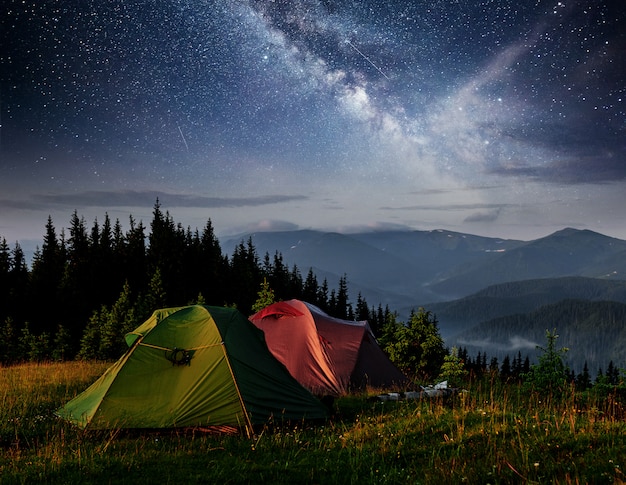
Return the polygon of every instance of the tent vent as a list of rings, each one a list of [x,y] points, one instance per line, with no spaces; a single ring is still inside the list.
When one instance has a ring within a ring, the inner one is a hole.
[[[166,359],[170,361],[174,365],[182,366],[185,365],[189,365],[192,358],[192,353],[188,350],[176,348],[172,350],[166,350],[165,355]]]

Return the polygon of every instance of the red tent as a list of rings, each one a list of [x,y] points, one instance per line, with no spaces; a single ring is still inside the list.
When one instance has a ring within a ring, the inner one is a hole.
[[[268,347],[275,357],[284,364],[293,376],[304,386],[315,394],[337,396],[342,395],[353,389],[361,389],[367,386],[375,388],[391,388],[405,384],[408,380],[390,361],[379,346],[367,322],[343,320],[331,317],[315,306],[298,300],[273,303],[249,318],[256,326],[264,331]]]

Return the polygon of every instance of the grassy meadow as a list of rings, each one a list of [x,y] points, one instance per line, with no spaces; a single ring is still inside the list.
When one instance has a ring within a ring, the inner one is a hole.
[[[516,385],[506,386],[488,379],[466,386],[466,391],[445,402],[440,400],[381,402],[365,395],[345,397],[335,402],[335,415],[322,423],[273,424],[257,430],[256,436],[211,434],[191,429],[163,432],[110,431],[84,432],[56,418],[53,412],[95,380],[110,364],[99,362],[71,362],[63,363],[33,364],[0,368],[0,484],[95,484],[264,483],[377,483],[472,484],[523,483],[626,483],[626,412],[610,392],[602,397],[593,394],[560,396],[527,394]]]

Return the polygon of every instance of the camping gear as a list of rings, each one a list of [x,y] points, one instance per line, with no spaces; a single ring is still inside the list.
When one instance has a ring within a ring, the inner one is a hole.
[[[307,390],[301,386],[271,354],[266,346],[262,332],[253,325],[236,309],[195,305],[158,310],[144,323],[126,336],[129,350],[91,386],[60,409],[57,414],[83,428],[98,429],[121,428],[160,428],[202,426],[229,426],[251,428],[253,424],[264,423],[271,419],[284,420],[325,417],[328,409]]]
[[[251,322],[264,331],[268,347],[277,359],[284,364],[293,376],[305,387],[316,395],[341,396],[354,389],[362,389],[368,386],[379,389],[402,386],[407,383],[407,378],[387,357],[378,344],[367,321],[352,321],[333,318],[314,305],[295,299],[271,304],[250,317]]]

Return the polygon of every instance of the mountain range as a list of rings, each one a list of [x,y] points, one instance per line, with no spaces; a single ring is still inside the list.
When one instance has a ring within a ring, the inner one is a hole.
[[[296,265],[304,276],[311,268],[321,283],[324,278],[333,289],[343,275],[347,277],[350,300],[354,302],[359,293],[372,307],[381,304],[398,313],[400,320],[406,319],[412,309],[424,308],[435,313],[446,344],[468,346],[472,349],[497,353],[531,349],[544,342],[546,329],[555,328],[568,339],[567,347],[576,348],[576,336],[595,331],[610,336],[620,336],[625,323],[617,305],[601,311],[596,307],[602,302],[626,303],[626,241],[606,236],[592,231],[567,228],[539,239],[527,241],[485,237],[443,230],[425,231],[387,231],[346,234],[308,230],[248,233],[220,240],[223,251],[231,255],[237,245],[250,239],[259,255],[280,253],[290,267]],[[567,300],[575,303],[581,318],[568,320],[566,309],[560,312],[558,304]],[[614,318],[613,324],[600,322],[594,327],[593,318]],[[575,362],[578,367],[589,352],[577,352]],[[535,327],[523,326],[522,321],[536,322]],[[610,356],[623,360],[621,353],[612,352]],[[601,364],[601,357],[588,360]],[[558,320],[549,322],[542,314]],[[586,333],[575,325],[584,325]],[[593,352],[599,352],[595,343]]]

